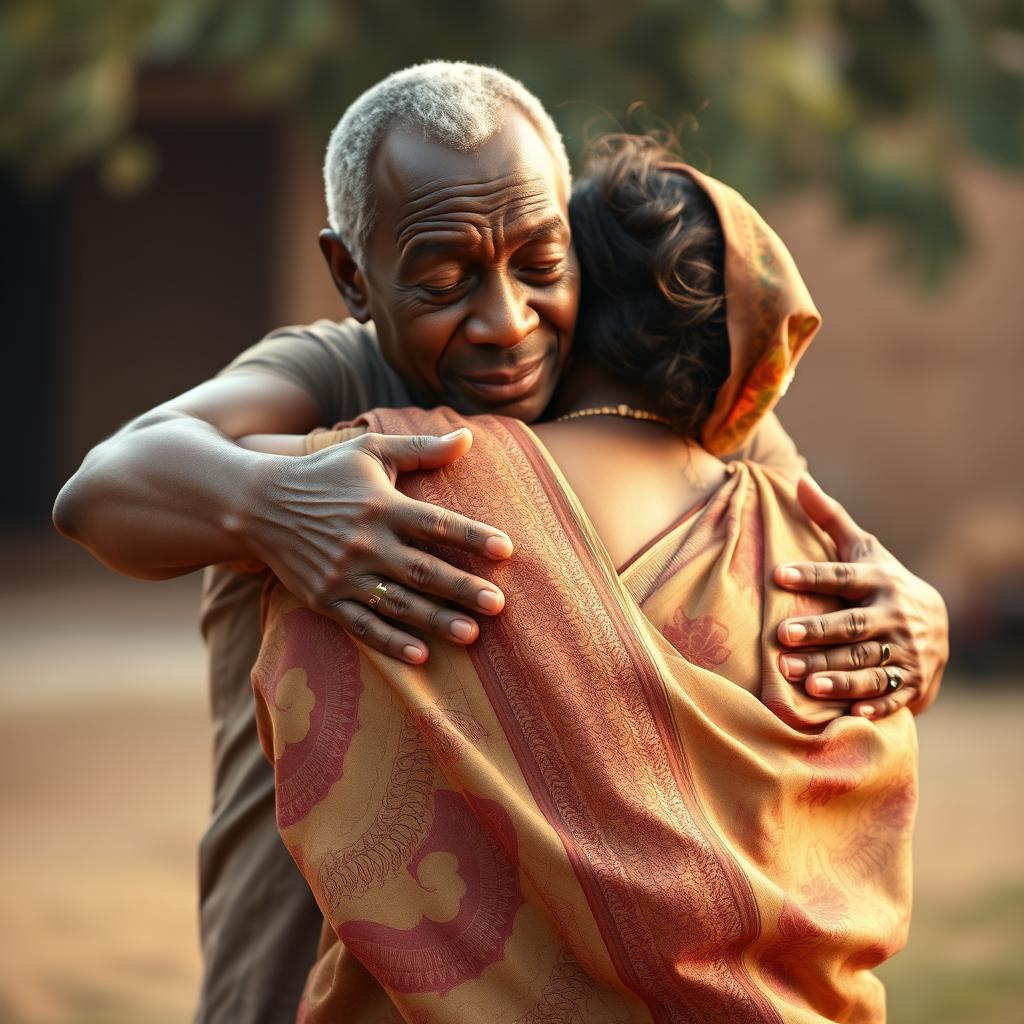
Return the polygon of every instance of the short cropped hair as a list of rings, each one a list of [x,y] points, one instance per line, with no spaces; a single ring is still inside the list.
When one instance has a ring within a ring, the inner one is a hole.
[[[396,126],[422,130],[424,135],[461,152],[474,152],[502,129],[508,104],[518,107],[534,126],[554,158],[568,193],[571,183],[569,163],[562,137],[542,103],[518,81],[494,68],[462,62],[435,61],[413,66],[392,74],[359,96],[346,110],[331,135],[323,165],[329,225],[341,237],[358,263],[362,261],[375,213],[370,181],[370,168],[374,150],[387,131]]]

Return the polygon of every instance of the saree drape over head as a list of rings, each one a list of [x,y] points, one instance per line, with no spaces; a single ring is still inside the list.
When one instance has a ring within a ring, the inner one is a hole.
[[[884,1020],[884,992],[870,970],[904,945],[910,910],[910,836],[916,801],[916,742],[912,716],[905,710],[877,722],[844,715],[844,706],[810,699],[779,674],[775,623],[825,605],[773,587],[770,569],[780,561],[832,559],[834,552],[798,509],[791,484],[756,466],[738,463],[706,504],[653,541],[619,574],[559,470],[527,426],[497,417],[462,418],[449,410],[370,413],[369,428],[383,433],[438,434],[466,425],[475,433],[472,451],[450,468],[400,478],[402,492],[498,526],[514,538],[515,556],[500,565],[445,550],[450,561],[493,579],[507,597],[502,615],[482,621],[479,641],[467,648],[433,639],[426,666],[406,666],[365,647],[274,583],[264,596],[264,645],[253,675],[261,737],[275,768],[279,828],[333,930],[308,983],[299,1018],[311,1022],[685,1022],[689,1024]]]

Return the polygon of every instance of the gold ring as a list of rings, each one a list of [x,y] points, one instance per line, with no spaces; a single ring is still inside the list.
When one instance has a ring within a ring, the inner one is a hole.
[[[880,643],[881,653],[881,658],[879,664],[881,666],[885,666],[891,659],[891,649],[888,643]]]
[[[373,593],[368,601],[368,605],[371,609],[375,609],[387,592],[387,587],[382,583],[378,583]]]
[[[888,682],[887,688],[888,692],[893,692],[899,689],[902,684],[902,678],[899,670],[895,668],[885,670]]]

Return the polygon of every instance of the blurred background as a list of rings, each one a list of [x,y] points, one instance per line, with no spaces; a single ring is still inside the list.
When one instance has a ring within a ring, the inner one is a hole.
[[[553,112],[577,161],[588,139],[608,128],[672,128],[689,160],[744,190],[791,246],[826,321],[779,413],[822,484],[949,601],[954,656],[939,703],[919,721],[923,764],[915,920],[909,948],[884,969],[893,1022],[1024,1021],[1024,878],[1021,725],[1024,720],[1024,485],[1020,386],[1024,380],[1024,5],[1018,0],[673,0],[635,0],[629,7],[545,0],[357,4],[344,0],[107,0],[9,0],[0,11],[0,189],[5,265],[0,277],[8,383],[0,410],[8,452],[0,509],[0,892],[0,1020],[14,1024],[159,1024],[190,1019],[198,975],[194,852],[211,797],[203,650],[195,626],[198,578],[148,585],[115,577],[51,531],[48,514],[57,490],[91,446],[134,415],[204,379],[276,325],[345,315],[315,246],[325,219],[318,165],[331,127],[352,98],[392,70],[436,56],[495,64],[523,80]]]

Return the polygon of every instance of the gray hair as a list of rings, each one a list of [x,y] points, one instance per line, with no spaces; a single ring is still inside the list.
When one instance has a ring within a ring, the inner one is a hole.
[[[571,180],[569,162],[561,135],[540,101],[518,81],[494,68],[462,62],[433,61],[395,72],[359,96],[346,110],[331,135],[324,164],[325,189],[330,227],[342,237],[356,261],[361,263],[375,214],[370,182],[370,164],[375,147],[390,128],[400,126],[424,131],[424,135],[462,152],[474,152],[502,129],[508,104],[515,105],[526,115],[551,153],[568,190]]]

